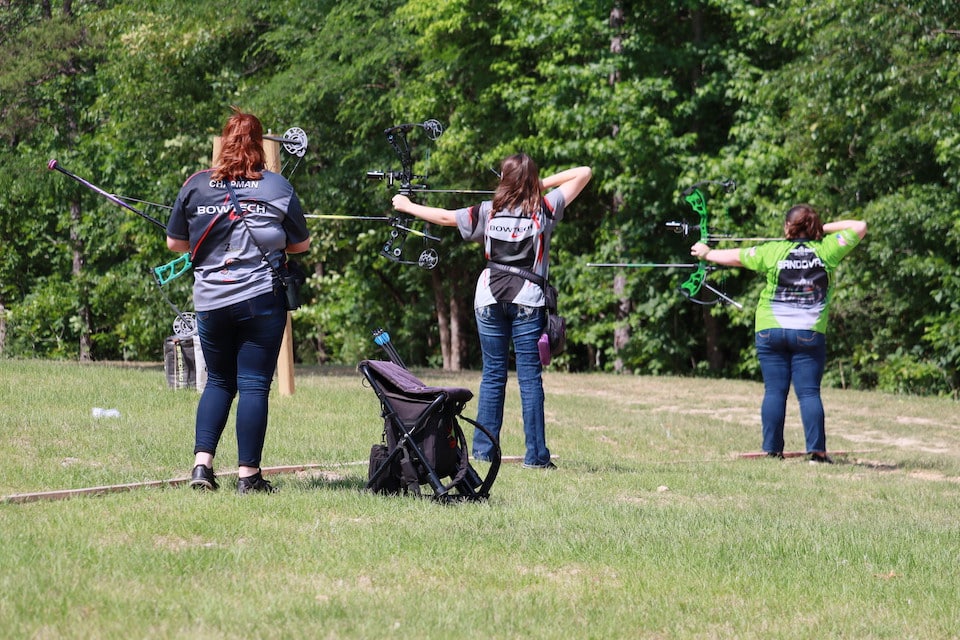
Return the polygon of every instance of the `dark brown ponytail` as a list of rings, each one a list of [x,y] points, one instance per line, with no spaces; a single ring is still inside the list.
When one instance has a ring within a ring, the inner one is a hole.
[[[788,239],[798,239],[821,240],[824,235],[823,224],[817,212],[809,204],[796,204],[787,212],[785,222],[785,234]]]

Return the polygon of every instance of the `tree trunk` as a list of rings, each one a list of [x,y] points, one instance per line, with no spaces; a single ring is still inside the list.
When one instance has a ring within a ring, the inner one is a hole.
[[[463,370],[469,350],[468,339],[472,309],[472,298],[463,296],[464,289],[452,284],[446,287],[444,283],[453,283],[457,281],[457,273],[446,273],[442,275],[436,271],[432,271],[431,276],[440,341],[443,366],[443,370],[458,372]]]
[[[72,266],[72,276],[78,284],[77,292],[78,296],[78,313],[80,322],[79,351],[79,361],[84,362],[92,361],[92,342],[91,313],[89,305],[89,294],[87,284],[83,277],[84,247],[80,232],[81,213],[79,202],[75,200],[70,205],[70,240],[73,253]]]
[[[434,295],[435,306],[443,366],[443,370],[451,370],[452,362],[452,338],[450,314],[450,303],[448,303],[443,279],[437,270],[432,270],[431,275],[431,282]]]
[[[703,320],[705,335],[705,341],[706,355],[710,370],[715,371],[719,371],[723,369],[725,362],[723,354],[719,347],[718,340],[720,329],[718,319],[712,314],[707,306],[703,306],[701,315]]]
[[[463,370],[465,360],[466,348],[466,336],[468,323],[465,306],[461,295],[453,294],[450,299],[451,356],[450,370],[459,372]],[[473,305],[465,305],[470,308]]]
[[[624,367],[620,352],[628,345],[631,338],[628,320],[632,306],[631,301],[626,293],[626,276],[622,273],[617,273],[614,277],[613,290],[618,299],[613,345],[615,355],[615,359],[613,364],[615,372],[621,373]],[[615,2],[609,17],[609,25],[614,32],[610,44],[610,52],[618,55],[622,53],[622,36],[619,31],[626,22],[624,10]],[[622,195],[618,193],[613,196],[611,204],[611,214],[616,216],[622,204]],[[608,77],[609,86],[614,86],[620,79],[619,70],[614,70]],[[611,131],[611,137],[617,137],[619,130],[619,124],[614,124]]]
[[[613,347],[616,354],[614,365],[615,372],[622,373],[624,368],[623,362],[619,354],[628,344],[630,340],[630,330],[627,322],[632,306],[630,299],[626,294],[626,275],[622,272],[618,272],[614,278],[614,292],[618,299],[618,303],[616,317],[617,321],[614,331]]]
[[[6,310],[4,305],[0,302],[0,356],[2,356],[5,347],[6,333]]]

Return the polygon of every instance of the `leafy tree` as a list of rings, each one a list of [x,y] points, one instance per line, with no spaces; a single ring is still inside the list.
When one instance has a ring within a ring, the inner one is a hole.
[[[391,125],[437,118],[447,129],[436,142],[411,132],[416,165],[432,188],[491,188],[500,158],[522,149],[535,157],[544,173],[588,163],[596,176],[555,234],[551,274],[570,324],[570,348],[557,365],[570,369],[758,377],[752,342],[752,306],[761,285],[752,273],[731,269],[712,276],[747,308],[693,306],[675,293],[685,270],[592,268],[588,262],[685,262],[692,241],[665,228],[665,221],[691,218],[680,192],[699,179],[731,177],[739,184],[734,194],[709,193],[715,230],[760,237],[779,235],[784,209],[796,201],[811,201],[827,218],[862,217],[872,226],[866,242],[841,268],[831,327],[829,383],[912,393],[958,393],[960,148],[955,125],[959,8],[946,0],[891,4],[876,1],[650,0],[345,1],[243,0],[230,11],[210,0],[185,4],[171,0],[7,3],[0,17],[0,135],[13,151],[0,158],[0,349],[6,356],[157,359],[173,313],[168,302],[189,309],[189,278],[157,289],[151,269],[171,259],[160,229],[45,168],[51,158],[112,192],[169,205],[185,177],[210,164],[211,145],[232,103],[256,113],[275,134],[300,125],[310,136],[310,149],[291,178],[311,215],[390,215],[392,190],[367,172],[398,168],[383,131]],[[455,369],[479,365],[472,315],[472,291],[483,257],[450,229],[440,229],[442,263],[430,273],[377,257],[390,229],[381,223],[310,218],[314,244],[304,260],[312,274],[294,325],[298,357],[308,362],[353,362],[371,354],[370,329],[386,326],[408,362]],[[422,196],[451,208],[473,203],[482,195]],[[139,203],[162,222],[166,210]]]
[[[39,221],[22,213],[35,212],[51,203],[51,193],[31,184],[46,169],[38,151],[56,145],[71,148],[82,134],[82,106],[92,98],[90,75],[100,57],[100,42],[74,17],[69,1],[55,17],[48,3],[27,3],[12,8],[2,23],[0,66],[0,110],[3,116],[0,134],[19,153],[3,159],[5,182],[26,180],[29,184],[9,185],[9,193],[21,201],[8,198],[2,231],[5,245],[16,254],[0,265],[0,309],[5,308],[8,300],[32,299],[40,304],[22,306],[11,315],[0,312],[5,337],[8,318],[15,325],[22,318],[36,329],[29,344],[43,353],[62,355],[65,343],[77,344],[81,361],[92,358],[92,324],[89,280],[84,277],[83,266],[88,254],[82,231],[83,221],[81,203],[75,196],[67,199],[61,215]],[[66,234],[68,242],[59,241]]]

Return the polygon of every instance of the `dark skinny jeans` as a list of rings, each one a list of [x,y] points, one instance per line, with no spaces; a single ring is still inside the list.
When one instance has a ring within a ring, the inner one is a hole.
[[[238,450],[238,465],[259,468],[267,426],[269,392],[286,323],[286,311],[281,294],[268,293],[219,309],[197,313],[201,346],[207,369],[207,381],[197,407],[195,453],[204,452],[214,455],[227,421],[234,397],[239,394],[236,415],[236,431]]]

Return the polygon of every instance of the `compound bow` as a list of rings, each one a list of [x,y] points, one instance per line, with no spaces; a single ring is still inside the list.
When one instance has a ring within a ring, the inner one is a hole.
[[[184,253],[173,260],[152,269],[152,276],[163,298],[176,314],[173,324],[174,334],[179,337],[187,337],[196,335],[197,329],[195,313],[181,311],[173,302],[167,294],[164,286],[188,272],[193,267],[189,253]],[[166,224],[128,203],[136,202],[159,208],[172,209],[171,206],[140,199],[112,194],[59,165],[57,159],[51,159],[47,164],[48,170],[55,170],[71,178],[114,204],[135,214],[157,226],[165,233]],[[280,142],[287,153],[298,158],[288,176],[295,172],[307,148],[308,138],[301,128],[294,127],[287,130],[282,137],[263,135],[264,139]],[[281,175],[286,165],[281,166]]]
[[[366,172],[367,179],[385,182],[389,188],[397,188],[398,192],[411,198],[418,194],[491,194],[493,191],[453,189],[430,189],[426,183],[427,176],[415,173],[411,146],[407,136],[412,130],[421,129],[430,141],[435,141],[441,137],[444,131],[443,125],[435,119],[429,119],[423,122],[394,125],[384,130],[387,141],[399,158],[401,168],[397,170],[371,170]],[[414,217],[394,211],[389,216],[364,216],[315,214],[307,217],[330,219],[378,221],[386,222],[390,227],[389,235],[379,251],[382,256],[398,264],[412,264],[428,270],[435,268],[439,263],[439,254],[429,243],[439,243],[442,239],[426,231],[420,231],[413,227]],[[416,259],[405,258],[404,249],[409,235],[423,239],[423,247]]]
[[[702,305],[711,305],[723,302],[742,310],[742,305],[706,281],[708,273],[719,268],[705,261],[701,260],[696,263],[587,263],[593,267],[652,268],[677,268],[694,270],[678,288],[678,292],[691,302]],[[757,238],[735,238],[722,235],[711,235],[709,229],[709,215],[706,198],[701,188],[707,185],[720,185],[725,193],[732,193],[736,188],[736,182],[730,178],[722,180],[704,180],[696,183],[683,191],[682,196],[698,216],[698,224],[673,221],[667,222],[665,226],[685,236],[697,231],[700,241],[706,243],[720,239],[736,241],[761,240]],[[717,297],[705,300],[697,296],[703,288],[711,292]]]

